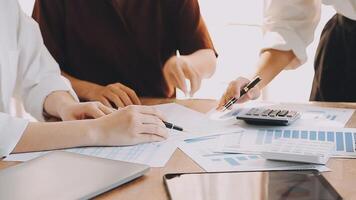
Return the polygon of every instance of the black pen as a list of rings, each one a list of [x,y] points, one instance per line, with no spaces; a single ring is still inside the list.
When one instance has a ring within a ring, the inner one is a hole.
[[[165,124],[166,128],[171,129],[173,129],[179,131],[183,131],[183,128],[175,125],[171,123],[164,121],[162,122]]]
[[[257,77],[243,88],[240,92],[240,96],[241,97],[237,98],[234,97],[225,104],[224,107],[223,111],[225,111],[238,101],[239,99],[247,93],[261,81],[261,79],[258,75]]]

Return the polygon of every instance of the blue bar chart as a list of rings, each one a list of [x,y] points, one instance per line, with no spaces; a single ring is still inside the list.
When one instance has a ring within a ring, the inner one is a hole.
[[[308,130],[284,129],[262,129],[258,130],[256,139],[255,143],[258,145],[271,144],[273,139],[284,138],[300,139],[313,140],[333,142],[335,143],[335,149],[336,153],[341,153],[345,152],[350,153],[355,153],[356,132],[340,131],[330,131]]]

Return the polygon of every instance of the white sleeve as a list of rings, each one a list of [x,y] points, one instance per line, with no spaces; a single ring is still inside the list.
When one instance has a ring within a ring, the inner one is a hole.
[[[19,63],[19,72],[18,77],[21,77],[20,84],[21,97],[22,97],[26,111],[32,114],[37,119],[42,121],[44,120],[43,111],[45,98],[51,93],[55,91],[67,91],[72,95],[74,99],[78,101],[78,98],[71,86],[69,81],[62,76],[58,65],[45,46],[37,23],[31,18],[26,15],[19,9],[19,14],[18,39],[18,43],[20,51]]]
[[[282,51],[292,50],[298,59],[291,62],[287,68],[295,68],[307,61],[306,47],[313,41],[315,29],[320,19],[321,0],[264,0],[264,7],[263,32],[263,40],[262,51],[270,49],[284,50]]]
[[[23,133],[28,125],[28,121],[23,119],[15,118],[14,117],[4,113],[0,113],[0,159],[10,154],[13,150],[21,138]]]

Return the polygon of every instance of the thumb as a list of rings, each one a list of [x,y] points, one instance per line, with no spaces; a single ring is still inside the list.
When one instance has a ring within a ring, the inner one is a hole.
[[[259,98],[261,94],[260,90],[256,87],[254,88],[252,88],[247,94],[247,96],[250,98],[248,99],[255,100]]]

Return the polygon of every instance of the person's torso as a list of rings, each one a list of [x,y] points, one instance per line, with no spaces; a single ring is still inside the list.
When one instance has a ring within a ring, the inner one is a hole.
[[[17,32],[18,28],[19,20],[17,5],[17,1],[4,0],[0,2],[0,61],[0,112],[5,112],[9,113],[10,109],[10,104],[11,98],[14,94],[17,84],[19,55],[20,53],[20,47],[18,44],[17,37],[18,33]]]
[[[65,7],[65,53],[65,70],[72,75],[78,78],[104,85],[119,82],[133,89],[141,96],[165,96],[165,83],[162,73],[162,68],[165,62],[175,51],[175,41],[174,26],[170,21],[169,13],[162,8],[164,6],[162,2],[158,0],[78,0],[75,1],[69,0]]]

